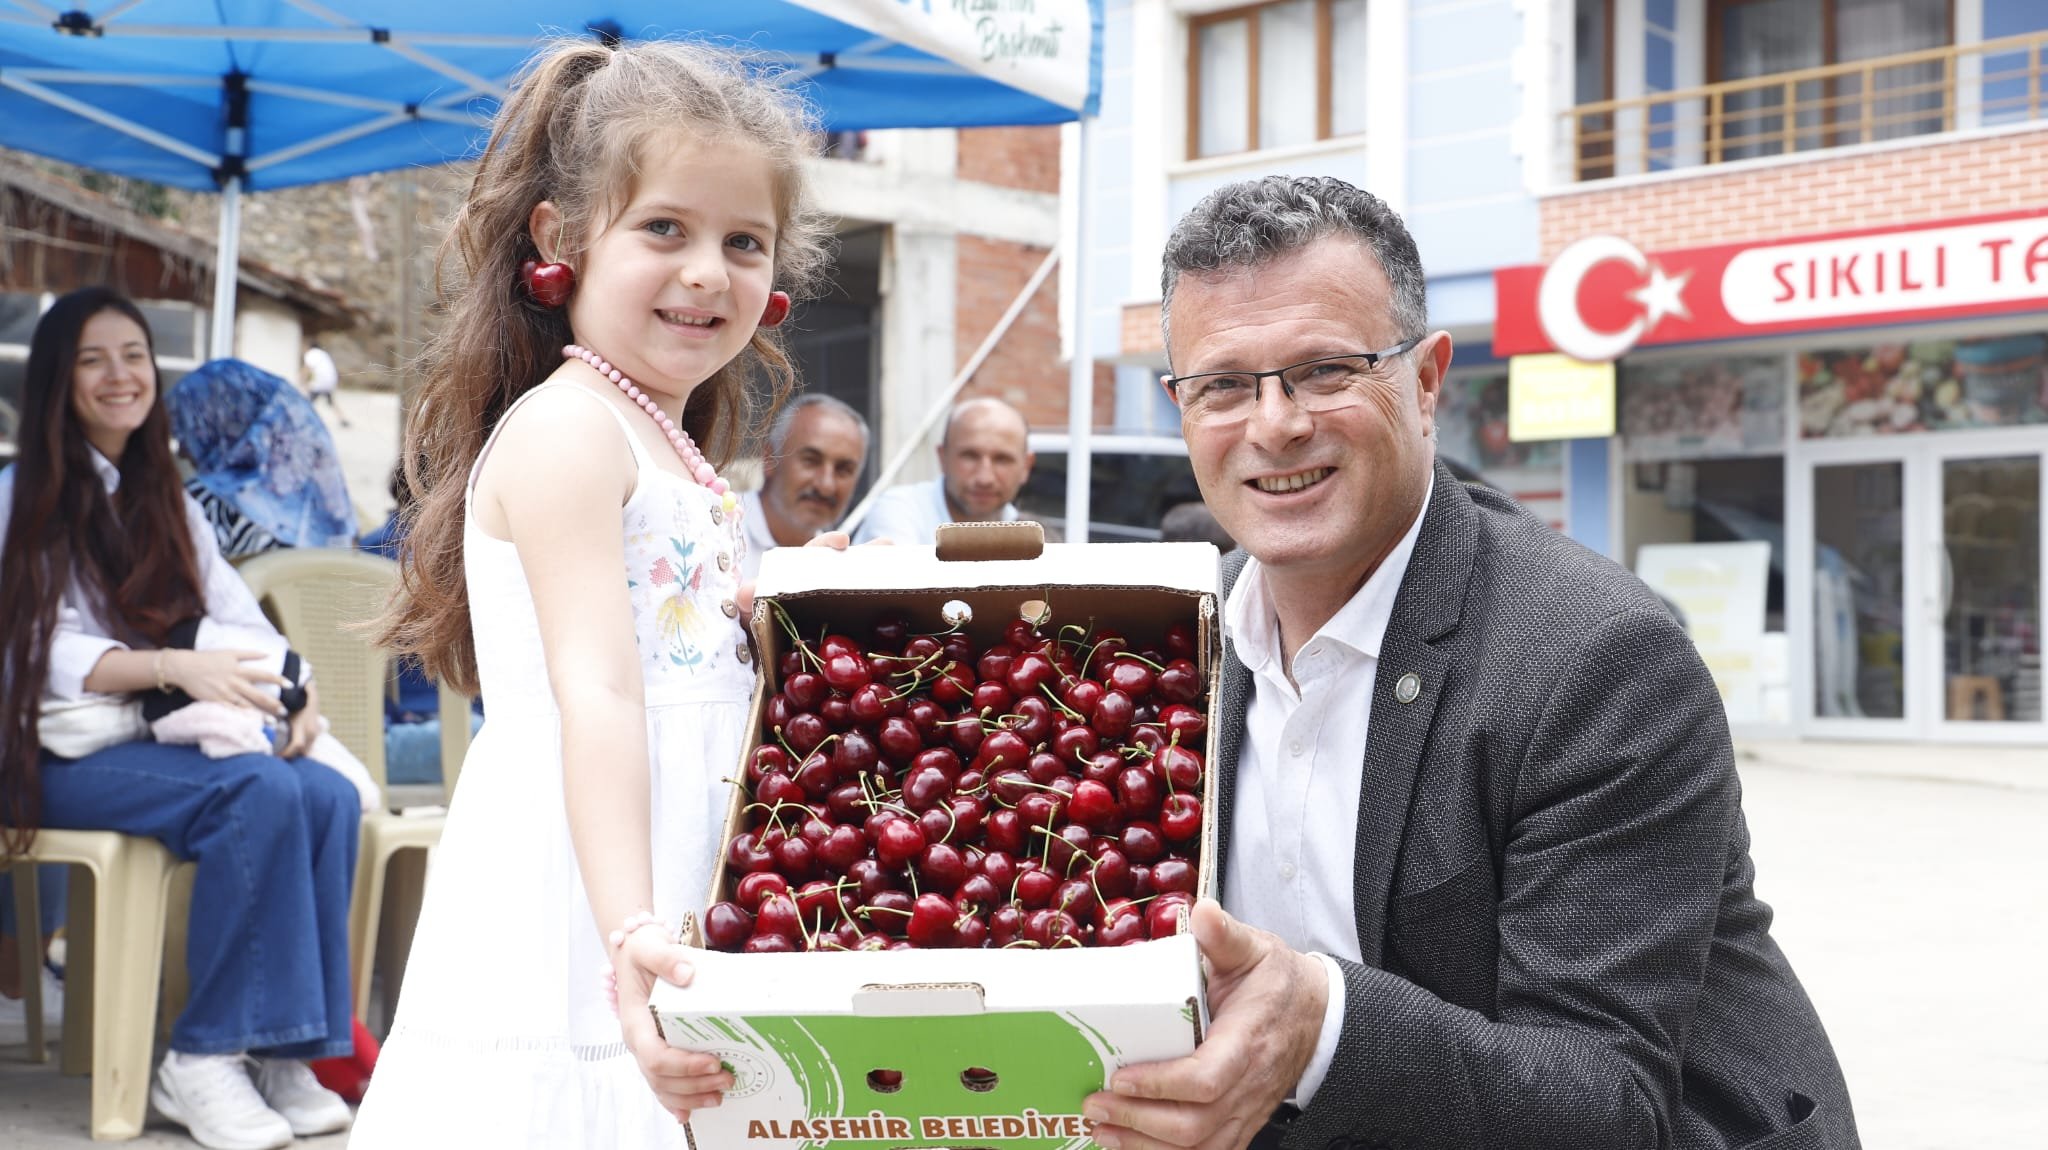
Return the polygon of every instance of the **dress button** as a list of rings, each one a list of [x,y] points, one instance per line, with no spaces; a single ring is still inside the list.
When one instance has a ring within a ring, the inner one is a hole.
[[[731,558],[730,554],[721,552],[718,556],[717,560],[719,568],[722,572],[730,570]]]
[[[724,514],[722,508],[715,506],[710,509],[710,517],[714,525],[723,525],[724,519]]]
[[[726,616],[730,618],[737,616],[738,610],[736,602],[729,599],[721,602],[721,609]]]
[[[1290,749],[1293,756],[1298,757],[1303,754],[1303,746],[1299,741],[1295,741],[1291,745]]]
[[[743,641],[735,646],[735,656],[738,662],[744,665],[751,663],[751,651],[749,645]]]
[[[1297,872],[1295,865],[1290,862],[1281,864],[1279,873],[1282,879],[1290,881],[1294,878]]]

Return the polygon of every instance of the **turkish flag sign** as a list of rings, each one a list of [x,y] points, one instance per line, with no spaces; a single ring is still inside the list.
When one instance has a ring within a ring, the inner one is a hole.
[[[1645,254],[1621,237],[1598,235],[1575,241],[1547,264],[1507,268],[1495,272],[1496,314],[1493,350],[1496,357],[1556,351],[1590,362],[1610,361],[1634,347],[2048,309],[2048,208],[2000,216]]]

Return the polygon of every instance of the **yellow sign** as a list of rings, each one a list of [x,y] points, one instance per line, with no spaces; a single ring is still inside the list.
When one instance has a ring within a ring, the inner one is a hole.
[[[1616,433],[1615,364],[1583,362],[1561,354],[1514,355],[1509,362],[1509,439],[1514,442],[1606,437]]]

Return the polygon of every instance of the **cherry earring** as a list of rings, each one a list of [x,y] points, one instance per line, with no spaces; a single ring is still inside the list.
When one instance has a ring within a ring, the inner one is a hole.
[[[543,263],[529,258],[521,266],[521,278],[530,297],[543,307],[551,309],[560,308],[567,303],[574,288],[575,274],[567,264],[556,262]]]
[[[777,327],[784,322],[790,313],[792,302],[788,293],[781,291],[772,291],[760,321],[760,326],[771,328]]]

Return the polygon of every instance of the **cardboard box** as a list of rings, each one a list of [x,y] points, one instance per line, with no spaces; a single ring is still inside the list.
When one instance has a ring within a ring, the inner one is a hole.
[[[689,1135],[697,1148],[794,1148],[825,1144],[1038,1150],[1089,1145],[1080,1103],[1122,1065],[1191,1054],[1207,1021],[1199,957],[1192,938],[1184,935],[1125,947],[1043,951],[1001,949],[735,955],[707,951],[689,988],[659,985],[649,1007],[671,1046],[719,1054],[737,1082],[721,1106],[694,1114]],[[778,604],[807,636],[824,626],[857,635],[883,610],[901,611],[918,630],[938,630],[941,606],[957,599],[974,611],[967,629],[979,648],[992,644],[1026,604],[1043,604],[1052,614],[1044,629],[1091,621],[1143,640],[1184,619],[1197,628],[1197,660],[1213,720],[1221,667],[1217,551],[1207,544],[1045,545],[1035,523],[944,528],[938,548],[779,549],[764,556],[751,629],[765,674],[753,704],[750,730],[758,733],[787,637],[774,613]],[[1205,768],[1198,892],[1214,894],[1214,794]],[[736,787],[725,839],[744,827],[744,793]],[[730,897],[723,853],[707,903]],[[1212,721],[1203,759],[1212,762],[1218,738]],[[743,777],[751,738],[733,777]]]

